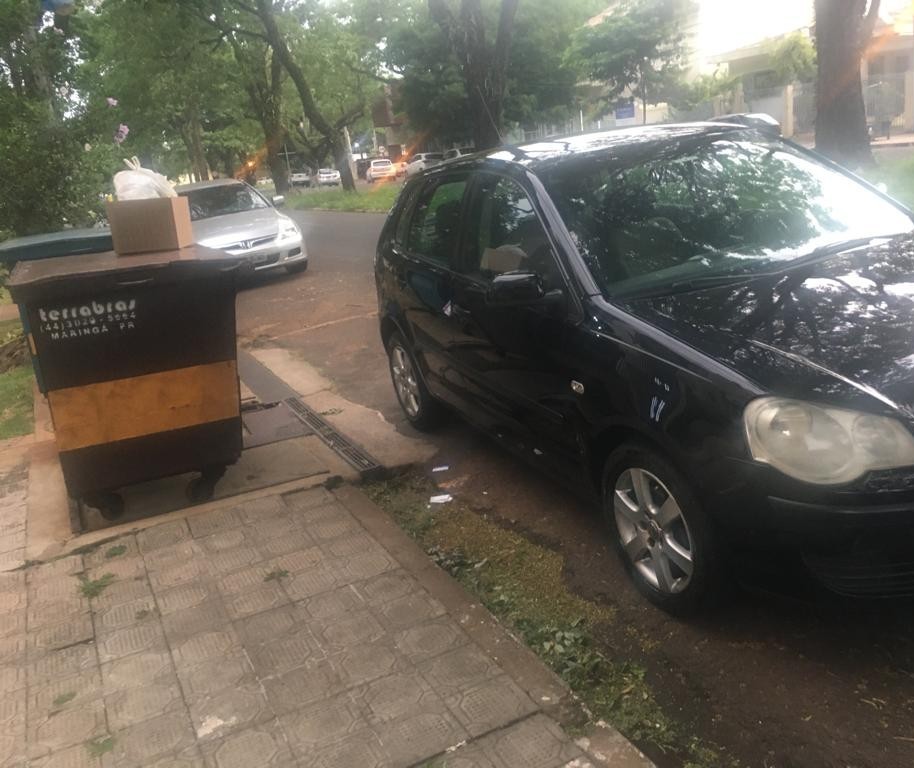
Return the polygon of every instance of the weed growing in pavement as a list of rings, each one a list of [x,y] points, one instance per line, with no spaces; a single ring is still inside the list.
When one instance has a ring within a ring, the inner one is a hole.
[[[127,550],[127,546],[123,544],[119,544],[111,547],[106,551],[104,555],[106,559],[111,559],[123,555]]]
[[[75,691],[68,691],[57,696],[53,701],[53,705],[55,709],[62,707],[66,704],[73,700],[77,695]]]
[[[137,610],[134,617],[138,620],[142,620],[146,618],[151,615],[152,615],[153,611],[144,607],[143,609]]]
[[[94,598],[99,596],[115,579],[114,574],[106,573],[97,579],[91,580],[84,574],[79,574],[80,587],[79,588],[83,596],[87,598]]]
[[[566,589],[563,577],[563,556],[532,542],[516,531],[508,530],[455,502],[444,507],[431,507],[427,500],[437,489],[425,478],[409,475],[368,486],[365,493],[395,517],[399,525],[425,548],[430,557],[483,602],[491,612],[505,623],[564,680],[584,704],[592,720],[605,720],[635,741],[689,757],[688,768],[717,768],[726,763],[712,750],[693,737],[661,710],[645,677],[645,668],[631,661],[612,659],[596,640],[596,631],[600,624],[613,622],[613,609],[584,600]]]
[[[101,739],[96,739],[86,742],[86,748],[90,756],[94,758],[99,757],[113,750],[115,742],[114,738],[109,736]]]
[[[264,582],[274,581],[278,581],[289,576],[289,571],[284,569],[275,569],[264,576]]]

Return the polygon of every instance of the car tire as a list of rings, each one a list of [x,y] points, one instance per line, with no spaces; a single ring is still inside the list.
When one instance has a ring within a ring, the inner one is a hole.
[[[397,399],[405,416],[412,426],[421,431],[431,431],[441,423],[443,415],[443,406],[428,391],[411,348],[400,333],[393,333],[386,343],[391,378]]]
[[[723,582],[714,526],[685,477],[657,451],[636,441],[619,446],[607,459],[602,478],[602,505],[604,517],[624,566],[638,589],[651,602],[670,614],[681,616],[695,615],[713,605],[721,595]]]

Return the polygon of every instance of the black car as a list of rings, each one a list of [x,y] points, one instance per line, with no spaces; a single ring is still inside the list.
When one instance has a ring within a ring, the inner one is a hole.
[[[375,260],[381,329],[398,398],[409,420],[421,430],[432,427],[445,403],[544,470],[597,494],[614,538],[637,585],[653,601],[674,612],[696,608],[722,583],[721,568],[750,559],[777,572],[799,561],[832,590],[853,595],[914,593],[914,223],[910,211],[840,167],[798,146],[744,125],[708,123],[629,129],[500,149],[459,159],[419,175],[405,186],[382,231]]]

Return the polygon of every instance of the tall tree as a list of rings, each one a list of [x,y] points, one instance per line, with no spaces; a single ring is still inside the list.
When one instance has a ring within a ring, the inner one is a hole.
[[[642,101],[642,116],[645,123],[648,103],[659,103],[667,99],[680,83],[687,51],[684,34],[686,16],[692,9],[692,0],[627,0],[618,5],[600,23],[583,27],[576,34],[568,58],[575,63],[583,77],[605,84],[607,100],[612,101],[628,92]]]
[[[824,154],[852,168],[873,162],[868,136],[860,70],[862,55],[870,39],[878,17],[880,0],[815,0],[816,41],[818,74],[816,100],[817,113],[815,125],[816,148]]]
[[[507,70],[518,0],[500,0],[495,38],[491,43],[487,40],[485,19],[481,0],[461,0],[459,11],[455,14],[447,0],[428,0],[429,13],[447,34],[452,51],[456,54],[461,69],[470,110],[474,143],[478,150],[500,145],[503,125],[505,100],[507,92]]]

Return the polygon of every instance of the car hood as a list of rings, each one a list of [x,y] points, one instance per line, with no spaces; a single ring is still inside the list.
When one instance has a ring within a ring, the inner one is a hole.
[[[841,402],[851,407],[898,411],[914,419],[914,235],[903,235],[746,282],[664,296],[615,300],[617,305],[741,373],[765,389],[778,394]]]
[[[225,247],[237,242],[277,236],[279,227],[279,216],[274,208],[261,208],[254,210],[202,219],[193,222],[193,231],[196,242],[202,245],[216,248]]]

